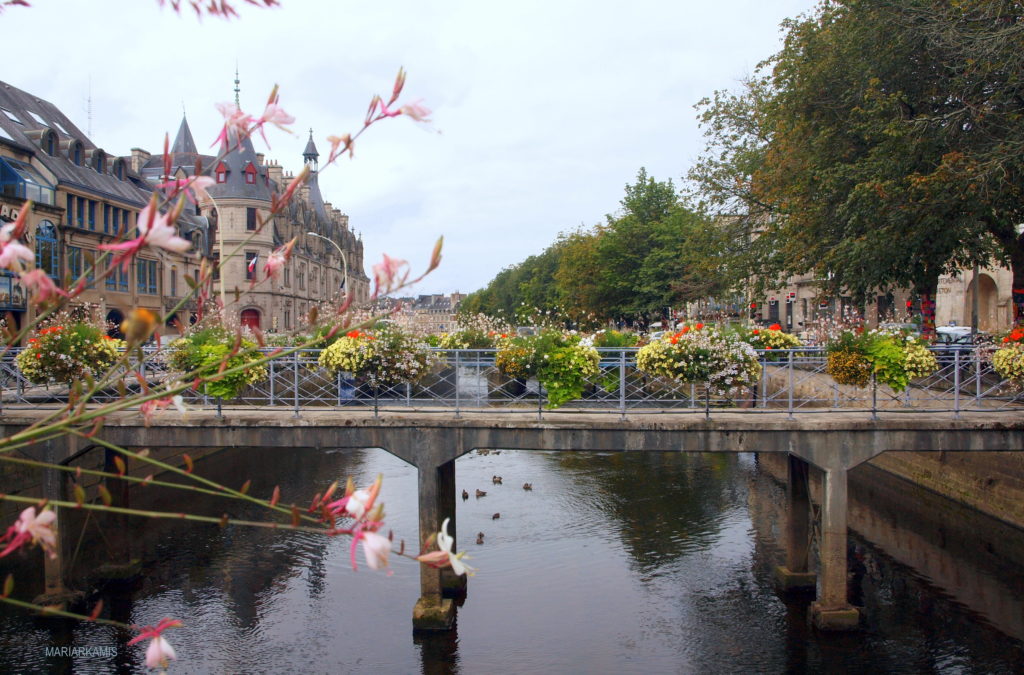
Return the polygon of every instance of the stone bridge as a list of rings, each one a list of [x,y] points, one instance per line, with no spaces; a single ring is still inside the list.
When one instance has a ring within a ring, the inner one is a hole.
[[[785,590],[804,587],[818,590],[812,613],[816,625],[828,629],[848,629],[858,625],[859,616],[846,597],[847,471],[885,451],[1024,451],[1024,415],[1007,411],[961,415],[950,412],[800,412],[790,415],[752,410],[715,413],[713,418],[680,412],[632,413],[625,420],[583,412],[566,412],[539,419],[534,412],[450,411],[375,414],[367,410],[304,410],[298,418],[289,409],[248,408],[217,413],[207,410],[189,412],[186,418],[171,412],[158,413],[148,428],[137,413],[119,413],[106,417],[102,438],[123,447],[210,449],[237,447],[382,448],[418,468],[420,540],[439,530],[443,519],[450,519],[449,532],[456,535],[455,459],[478,448],[570,451],[743,452],[785,453],[789,458],[789,517],[785,533],[786,564],[777,570],[778,585]],[[458,591],[466,582],[447,571],[421,566],[421,596],[413,612],[416,629],[444,629],[451,626],[455,606],[445,596]],[[818,574],[810,569],[810,505],[806,480],[811,467],[824,473]],[[90,444],[87,440],[71,437],[39,444],[40,456],[58,463]],[[5,438],[27,427],[40,413],[8,410],[0,423],[0,435]],[[50,492],[60,483],[50,480]]]

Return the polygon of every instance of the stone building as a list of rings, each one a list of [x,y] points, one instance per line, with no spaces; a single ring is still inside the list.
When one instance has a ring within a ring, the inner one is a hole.
[[[31,201],[26,240],[36,255],[35,266],[45,270],[60,286],[86,272],[91,283],[79,297],[81,302],[95,303],[116,320],[130,307],[144,307],[158,312],[162,307],[162,295],[165,291],[165,261],[152,251],[144,250],[129,270],[118,269],[100,282],[97,246],[114,240],[135,228],[137,215],[149,200],[151,191],[123,158],[112,156],[92,143],[57,107],[9,84],[0,83],[0,216],[11,221],[27,201]],[[26,294],[10,273],[0,270],[0,314],[7,315],[18,325],[33,317],[33,308],[26,303]]]
[[[185,277],[197,278],[202,257],[215,259],[239,250],[225,265],[222,280],[229,318],[270,331],[297,328],[314,303],[336,300],[344,284],[360,302],[368,297],[369,281],[363,270],[363,242],[349,229],[347,216],[323,201],[317,179],[318,154],[311,137],[302,158],[311,168],[310,180],[284,212],[259,227],[268,217],[272,194],[285,188],[292,176],[276,163],[266,163],[248,139],[214,157],[200,154],[184,118],[170,152],[171,177],[182,178],[204,170],[218,181],[209,191],[211,198],[187,209],[178,222],[179,234],[193,242],[193,250],[183,255],[144,249],[128,269],[116,268],[105,277],[111,258],[97,248],[134,232],[139,211],[149,202],[156,185],[164,180],[164,157],[135,148],[128,157],[112,156],[97,146],[54,105],[0,81],[0,220],[12,221],[28,200],[33,204],[27,218],[27,243],[36,253],[35,266],[45,270],[61,287],[87,273],[87,287],[75,300],[96,305],[111,324],[118,325],[131,308],[142,307],[166,315],[190,292]],[[8,316],[18,327],[33,316],[25,291],[10,273],[0,270],[0,316]],[[251,291],[248,264],[256,256],[255,272],[258,276],[271,250],[296,237],[292,260],[278,279],[258,283]],[[185,324],[197,307],[191,299],[178,316]]]
[[[225,140],[216,156],[201,155],[197,150],[187,120],[183,119],[169,152],[172,178],[182,178],[205,172],[217,181],[208,189],[208,198],[201,198],[194,210],[211,224],[206,242],[210,257],[227,259],[215,284],[215,293],[223,290],[229,320],[271,332],[296,329],[302,326],[310,309],[319,302],[337,302],[346,288],[359,303],[369,298],[369,280],[364,271],[362,241],[350,230],[347,216],[324,201],[318,183],[318,154],[311,133],[302,160],[310,169],[309,179],[282,213],[270,217],[272,196],[285,190],[293,175],[255,150],[249,137],[231,145]],[[277,279],[264,280],[261,270],[271,251],[296,238],[290,261]],[[165,165],[164,155],[151,155],[135,148],[132,156],[139,156],[140,172],[151,185],[161,183]],[[196,240],[197,249],[204,243]]]

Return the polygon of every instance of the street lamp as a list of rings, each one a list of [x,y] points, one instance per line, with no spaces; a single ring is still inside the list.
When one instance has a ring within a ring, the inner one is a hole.
[[[335,247],[341,257],[343,265],[343,278],[341,286],[344,289],[347,297],[349,291],[347,283],[348,277],[348,270],[347,257],[342,249],[334,240],[314,232],[309,231],[305,234],[325,240]]]

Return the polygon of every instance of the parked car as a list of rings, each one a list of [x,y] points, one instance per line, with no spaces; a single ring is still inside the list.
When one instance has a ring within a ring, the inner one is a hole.
[[[936,333],[933,341],[934,353],[940,365],[940,372],[948,372],[951,377],[953,364],[959,361],[962,381],[974,373],[974,353],[977,346],[992,343],[992,337],[988,333],[980,332],[974,333],[969,326],[940,326],[936,328]]]

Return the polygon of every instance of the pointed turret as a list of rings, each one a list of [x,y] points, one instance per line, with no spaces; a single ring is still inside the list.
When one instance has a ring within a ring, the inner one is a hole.
[[[183,115],[182,121],[170,151],[173,154],[199,154],[189,127],[186,117]]]
[[[317,168],[319,154],[316,148],[313,138],[313,131],[311,127],[309,131],[310,135],[307,144],[303,153],[304,164],[312,164],[311,170],[315,172]]]

